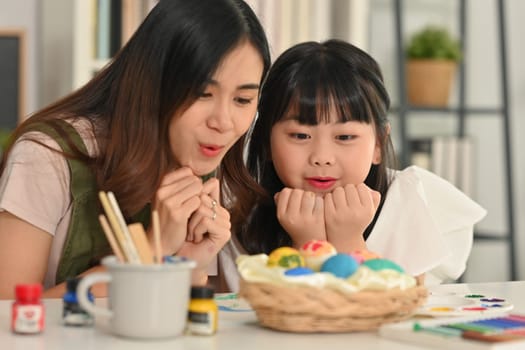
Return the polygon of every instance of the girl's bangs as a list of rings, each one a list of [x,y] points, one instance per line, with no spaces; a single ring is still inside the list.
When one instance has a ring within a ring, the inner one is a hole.
[[[332,114],[335,110],[337,121],[342,123],[350,121],[355,121],[371,123],[373,119],[369,106],[368,98],[363,93],[358,85],[333,79],[319,79],[317,84],[305,80],[302,85],[297,86],[295,92],[292,96],[289,104],[288,115],[293,115],[297,119],[299,123],[307,125],[315,125],[323,123],[330,123],[332,120]],[[327,84],[329,80],[333,84]]]

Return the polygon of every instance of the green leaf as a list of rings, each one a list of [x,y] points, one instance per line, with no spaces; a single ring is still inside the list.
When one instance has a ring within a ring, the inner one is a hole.
[[[435,59],[452,60],[456,61],[460,60],[462,55],[458,41],[454,39],[450,36],[448,31],[444,28],[433,26],[427,26],[420,31],[415,33],[411,38],[406,48],[406,54],[407,58],[416,59]]]

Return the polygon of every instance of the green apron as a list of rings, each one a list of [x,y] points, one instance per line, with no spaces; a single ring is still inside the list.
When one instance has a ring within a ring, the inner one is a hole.
[[[113,253],[98,221],[98,216],[101,211],[98,196],[98,190],[94,175],[90,168],[84,162],[74,159],[66,158],[70,172],[70,190],[72,199],[71,219],[56,273],[56,284],[64,282],[67,278],[76,276],[92,267],[98,265],[101,257]],[[42,123],[33,126],[30,130],[43,132],[55,140],[66,154],[73,154],[65,139],[60,136],[55,129],[47,124]],[[60,121],[61,127],[68,135],[76,146],[87,155],[88,153],[84,143],[78,132],[68,122]],[[148,204],[134,219],[148,227],[150,218],[150,207]]]

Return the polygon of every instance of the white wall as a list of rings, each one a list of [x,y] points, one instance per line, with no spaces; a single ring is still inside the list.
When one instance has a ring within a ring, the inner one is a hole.
[[[338,38],[350,40],[357,46],[367,50],[368,38],[367,22],[370,0],[244,0],[249,4],[260,19],[267,34],[271,49],[272,59],[276,57],[293,44],[311,40],[320,41],[332,38]]]
[[[521,135],[525,129],[525,122],[521,116],[525,113],[525,68],[521,65],[525,51],[520,44],[525,33],[525,24],[521,15],[525,12],[525,2],[518,0],[507,0],[505,9],[507,17],[508,74],[510,78],[510,108],[512,135],[515,219],[518,253],[518,277],[525,280],[525,259],[519,257],[525,253],[525,216],[518,214],[523,213],[525,204],[525,188],[524,184],[525,160],[520,151],[525,145]],[[467,106],[497,108],[501,102],[499,71],[499,43],[497,37],[496,0],[471,0],[467,9],[467,52],[465,57],[467,80]],[[497,115],[468,115],[466,132],[477,141],[476,168],[476,186],[475,199],[488,210],[488,216],[476,227],[481,231],[502,234],[506,233],[506,204],[503,161],[502,119]],[[374,0],[371,5],[370,40],[370,52],[382,65],[389,90],[397,101],[395,60],[393,9],[391,0]],[[453,33],[458,33],[458,0],[407,0],[404,7],[405,29],[406,38],[415,30],[429,23],[448,26]],[[466,281],[496,281],[509,279],[507,261],[507,251],[504,244],[479,242],[474,247],[465,277]],[[455,122],[454,117],[439,114],[419,116],[411,114],[409,132],[413,135],[453,134]],[[396,124],[393,118],[393,129],[395,133]],[[457,100],[454,95],[451,105]]]
[[[40,2],[37,0],[19,0],[15,1],[9,0],[0,0],[0,29],[21,29],[25,31],[26,46],[25,51],[26,55],[25,60],[25,90],[24,112],[27,113],[34,111],[37,105],[37,95],[38,85],[37,66],[39,51],[37,34],[38,34],[39,23],[38,12]]]
[[[40,13],[41,23],[39,35],[42,43],[39,67],[39,75],[41,83],[38,96],[39,106],[44,106],[69,93],[73,87],[73,32],[74,9],[75,1],[71,0],[45,0]]]

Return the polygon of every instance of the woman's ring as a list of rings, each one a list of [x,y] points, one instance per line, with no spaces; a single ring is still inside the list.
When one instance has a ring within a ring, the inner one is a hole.
[[[211,208],[213,212],[212,216],[212,220],[215,220],[217,216],[216,210],[217,204],[217,202],[213,199],[212,198],[211,207]]]

